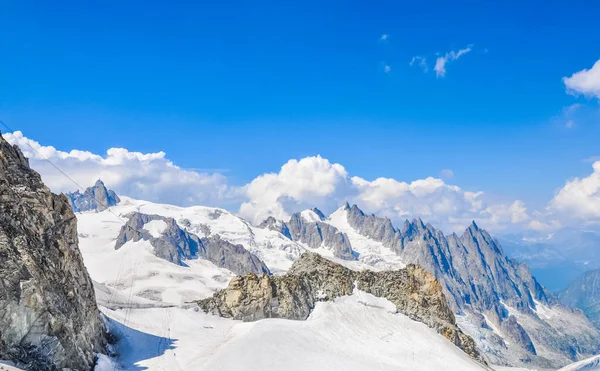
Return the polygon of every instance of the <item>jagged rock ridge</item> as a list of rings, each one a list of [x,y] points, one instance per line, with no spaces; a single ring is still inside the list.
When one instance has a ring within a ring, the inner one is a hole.
[[[121,229],[116,241],[115,249],[120,249],[129,241],[149,240],[151,244],[155,255],[178,265],[185,265],[185,260],[201,258],[209,260],[219,267],[226,268],[237,274],[258,273],[270,273],[268,267],[258,258],[247,250],[241,245],[235,245],[223,239],[216,234],[201,238],[181,228],[173,218],[156,215],[149,215],[135,212],[128,215],[128,221]],[[144,226],[153,221],[158,221],[163,223],[161,232],[154,235],[149,231],[144,229]]]
[[[94,364],[94,352],[104,352],[106,343],[106,331],[96,304],[92,282],[86,270],[78,247],[77,222],[66,196],[53,194],[43,183],[39,175],[29,167],[29,163],[17,146],[10,145],[0,136],[0,255],[2,263],[0,269],[0,359],[9,359],[26,369],[43,371],[67,368],[75,370],[91,370]]]
[[[75,212],[89,211],[93,210],[98,211],[102,211],[108,208],[108,207],[117,205],[120,201],[118,195],[113,191],[107,189],[102,181],[98,180],[93,187],[88,187],[83,194],[79,192],[79,190],[71,193],[67,193],[66,195],[70,201],[72,207]]]
[[[338,297],[351,294],[355,284],[358,289],[386,299],[395,304],[399,312],[436,330],[475,359],[481,360],[474,341],[457,327],[454,315],[448,306],[440,285],[435,277],[416,265],[409,265],[403,270],[380,272],[365,271],[359,272],[351,270],[313,253],[304,253],[293,265],[289,272],[282,276],[253,275],[239,276],[233,279],[227,288],[216,293],[211,297],[197,302],[202,310],[224,317],[247,321],[253,321],[265,318],[282,318],[305,321],[318,301],[332,300]]]
[[[557,308],[558,300],[538,283],[532,275],[527,265],[510,259],[505,255],[499,242],[473,222],[461,236],[454,234],[447,236],[419,219],[405,222],[402,230],[395,228],[389,219],[366,214],[357,207],[346,204],[343,209],[346,213],[348,224],[358,233],[382,244],[397,253],[404,262],[418,264],[436,276],[442,284],[451,308],[457,313],[475,314],[484,313],[491,323],[483,319],[483,326],[499,326],[508,340],[495,339],[500,350],[490,355],[495,363],[513,363],[508,358],[517,356],[519,364],[534,363],[543,367],[558,367],[575,360],[581,355],[591,355],[600,352],[600,333],[585,326],[586,319],[564,308]],[[554,307],[583,325],[572,329],[554,319],[548,319],[536,312],[538,307]],[[537,356],[536,345],[555,354],[549,358]],[[512,348],[507,347],[510,341]]]
[[[291,240],[300,242],[314,249],[322,247],[333,250],[333,256],[346,260],[357,260],[352,248],[348,236],[340,231],[335,227],[325,222],[325,216],[318,208],[314,208],[305,212],[293,214],[288,222],[280,221],[271,216],[262,222],[258,227],[273,230],[279,232]],[[307,213],[312,217],[306,218],[303,214]]]
[[[600,269],[596,269],[585,273],[569,285],[566,289],[559,293],[559,297],[562,302],[567,305],[574,308],[578,308],[584,311],[584,312],[596,327],[600,330]]]

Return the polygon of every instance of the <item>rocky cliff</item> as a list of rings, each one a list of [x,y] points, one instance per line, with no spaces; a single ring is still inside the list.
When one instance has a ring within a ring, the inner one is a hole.
[[[90,187],[85,190],[83,194],[78,191],[66,194],[70,202],[72,207],[75,212],[88,211],[94,210],[97,211],[102,211],[111,206],[115,206],[121,201],[115,192],[107,189],[102,181],[98,180],[93,187]]]
[[[270,273],[266,265],[258,258],[247,250],[241,245],[235,245],[207,231],[208,237],[201,238],[181,228],[173,218],[156,215],[151,215],[135,212],[128,215],[128,220],[121,229],[116,241],[115,249],[120,249],[129,241],[148,240],[152,246],[154,255],[179,265],[185,265],[184,260],[201,258],[209,260],[219,267],[226,268],[237,274],[258,273]]]
[[[353,271],[313,253],[304,253],[293,265],[287,274],[280,276],[254,275],[238,276],[231,281],[227,289],[217,292],[213,297],[197,302],[204,311],[228,318],[249,321],[253,321],[265,318],[282,318],[298,320],[306,320],[318,301],[332,300],[338,297],[351,294],[355,285],[358,289],[386,299],[396,305],[398,311],[435,329],[475,359],[481,359],[473,340],[462,332],[456,325],[455,318],[445,299],[441,286],[435,277],[416,265],[409,265],[403,270],[382,272]]]
[[[63,195],[55,195],[44,185],[38,173],[30,169],[28,161],[17,147],[10,145],[0,137],[0,255],[2,263],[0,269],[0,359],[10,359],[22,368],[41,371],[68,368],[75,370],[92,370],[94,363],[94,352],[103,352],[105,345],[106,331],[96,305],[93,286],[85,268],[78,248],[77,223],[68,199]]]

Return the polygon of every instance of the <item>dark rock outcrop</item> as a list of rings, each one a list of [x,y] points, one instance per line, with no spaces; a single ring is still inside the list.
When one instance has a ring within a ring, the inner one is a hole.
[[[335,227],[324,222],[325,218],[321,212],[317,209],[311,210],[320,217],[322,221],[308,221],[304,219],[300,213],[293,214],[287,225],[292,240],[301,242],[312,248],[326,247],[332,249],[334,256],[346,260],[356,260],[356,257],[352,249],[350,241],[346,234],[342,233]]]
[[[188,232],[180,227],[174,219],[157,215],[149,215],[135,212],[128,215],[128,221],[121,229],[116,241],[115,249],[121,249],[126,242],[145,240],[149,241],[153,247],[154,254],[158,257],[179,265],[185,265],[185,260],[201,258],[206,259],[218,266],[228,269],[237,274],[258,273],[270,273],[268,268],[260,259],[240,245],[235,245],[222,239],[216,233],[201,239],[194,234]],[[159,236],[154,236],[143,227],[151,221],[162,221],[166,226]]]
[[[280,233],[291,240],[292,238],[291,234],[287,225],[285,222],[279,221],[272,216],[270,216],[262,222],[258,227],[260,228],[272,230]]]
[[[90,187],[85,190],[83,194],[78,190],[72,193],[67,193],[66,195],[70,201],[72,207],[75,212],[89,211],[93,210],[97,211],[101,211],[105,210],[109,207],[116,205],[121,201],[114,191],[107,189],[102,181],[98,180],[93,187]]]
[[[247,321],[253,321],[265,318],[282,318],[298,320],[306,320],[318,301],[332,300],[338,297],[351,294],[356,283],[358,289],[386,299],[396,305],[398,311],[435,329],[475,359],[482,360],[473,340],[463,333],[456,325],[454,314],[448,306],[441,286],[434,276],[415,265],[409,265],[404,269],[396,271],[378,272],[365,271],[361,272],[353,271],[313,253],[304,253],[293,265],[289,272],[283,276],[251,275],[234,277],[227,289],[219,291],[212,297],[197,302],[202,310],[224,317]]]
[[[94,352],[104,352],[106,343],[106,330],[97,307],[92,282],[86,270],[78,246],[77,221],[66,196],[53,194],[43,183],[39,174],[30,169],[28,161],[16,146],[11,146],[0,136],[0,359],[8,359],[25,369],[42,371],[69,368],[75,370],[91,370],[94,365]]]

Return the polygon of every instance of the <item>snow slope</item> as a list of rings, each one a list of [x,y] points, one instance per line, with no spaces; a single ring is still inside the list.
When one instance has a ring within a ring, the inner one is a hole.
[[[572,364],[560,369],[559,371],[600,371],[600,355],[593,357]]]
[[[331,370],[359,371],[370,370],[433,370],[464,371],[489,369],[472,360],[463,352],[433,330],[402,315],[390,313],[395,310],[394,305],[386,300],[356,290],[352,296],[339,298],[334,302],[320,302],[306,321],[271,319],[250,323],[229,320],[182,308],[121,310],[115,311],[103,310],[110,319],[110,326],[121,334],[119,367],[124,370],[218,370],[222,371]]]
[[[260,257],[274,272],[283,273],[302,252],[309,248],[286,238],[278,232],[254,227],[242,219],[222,209],[199,207],[184,208],[155,204],[123,197],[120,204],[102,212],[77,212],[80,247],[87,268],[95,284],[97,300],[113,331],[121,339],[115,348],[118,358],[100,357],[96,371],[121,370],[296,370],[318,369],[323,370],[480,370],[487,369],[473,360],[443,337],[423,324],[394,313],[395,307],[389,302],[358,291],[352,296],[340,298],[334,302],[319,303],[307,321],[269,319],[251,323],[243,323],[197,312],[195,306],[185,302],[207,297],[228,284],[233,274],[203,259],[186,260],[184,267],[156,257],[148,241],[128,242],[118,250],[114,249],[116,238],[128,214],[134,211],[174,218],[181,227],[201,237],[216,233],[230,242],[242,244]],[[353,269],[395,269],[404,266],[387,248],[354,232],[340,215],[335,214],[325,221],[335,225],[348,235],[363,259],[356,261],[335,259],[327,249],[311,249]],[[143,228],[157,236],[164,231],[164,224],[148,222]],[[377,260],[369,255],[381,256]]]
[[[359,253],[359,262],[363,263],[368,268],[376,270],[389,270],[400,269],[405,267],[404,263],[397,254],[390,249],[386,247],[380,242],[370,239],[356,232],[349,224],[347,220],[347,210],[343,207],[341,207],[328,217],[325,222],[335,227],[339,230],[347,235],[351,242],[352,248],[355,252]]]

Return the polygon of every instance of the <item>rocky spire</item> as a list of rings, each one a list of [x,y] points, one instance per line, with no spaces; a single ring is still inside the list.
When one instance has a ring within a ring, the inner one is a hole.
[[[83,194],[78,191],[66,194],[70,201],[73,209],[76,212],[95,210],[98,211],[102,211],[111,206],[115,206],[121,201],[114,191],[107,189],[105,185],[101,180],[97,180],[94,186],[87,188]]]
[[[86,270],[78,246],[77,221],[65,195],[55,195],[44,185],[39,174],[31,169],[27,160],[17,146],[12,146],[0,137],[0,254],[2,258],[0,270],[0,359],[10,359],[22,368],[34,370],[56,370],[65,368],[90,371],[94,364],[94,352],[104,352],[106,340],[106,330],[97,307],[92,282]]]

